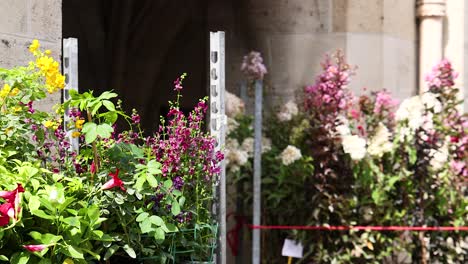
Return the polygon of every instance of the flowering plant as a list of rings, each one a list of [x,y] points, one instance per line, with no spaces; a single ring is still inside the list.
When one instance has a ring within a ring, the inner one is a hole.
[[[81,93],[70,91],[71,99],[56,107],[55,113],[42,112],[34,108],[34,102],[64,88],[65,78],[58,70],[58,63],[50,57],[50,51],[41,52],[39,43],[35,40],[29,48],[36,59],[27,66],[0,70],[0,78],[4,84],[0,94],[0,146],[0,260],[18,263],[88,263],[92,261],[123,261],[127,258],[147,259],[151,263],[184,260],[204,255],[204,248],[194,247],[200,243],[213,240],[215,229],[205,234],[204,240],[185,233],[182,243],[179,236],[183,230],[215,225],[209,210],[211,205],[212,183],[219,171],[218,162],[224,157],[219,153],[214,153],[214,140],[202,130],[203,122],[206,111],[206,99],[202,100],[187,117],[179,109],[180,92],[184,75],[176,81],[177,100],[172,104],[166,122],[163,118],[158,132],[146,138],[140,127],[140,117],[135,111],[129,116],[121,110],[121,101],[115,103],[116,93],[105,92],[95,97],[92,92]],[[192,256],[175,256],[173,251],[176,246],[192,252]],[[128,129],[118,129],[115,122],[122,117],[128,124]],[[71,147],[71,140],[79,140],[80,146],[79,151]]]
[[[290,102],[286,104],[265,123],[265,132],[272,140],[272,150],[277,146],[284,149],[282,163],[264,156],[263,173],[263,223],[287,225],[349,226],[358,225],[389,226],[465,226],[468,219],[467,210],[468,203],[466,186],[468,151],[468,116],[459,112],[458,89],[453,87],[456,76],[448,61],[441,61],[427,78],[428,87],[425,93],[403,100],[400,105],[386,90],[356,96],[346,87],[356,69],[347,64],[342,53],[338,52],[333,56],[327,56],[323,65],[323,71],[317,78],[315,84],[304,88],[304,100],[298,112]],[[305,246],[304,259],[315,263],[423,263],[428,261],[446,263],[466,263],[468,248],[465,236],[459,232],[389,232],[351,231],[346,233],[329,231],[295,231],[290,233],[263,232],[268,247],[279,248],[284,237],[289,236],[302,241]],[[300,153],[288,144],[300,148],[301,160],[307,157],[311,167],[302,166],[296,171],[288,169],[286,174],[282,174],[283,168]],[[263,251],[265,260],[272,261],[280,257],[276,250]],[[278,175],[283,175],[283,185],[270,185]],[[270,206],[268,196],[278,198],[276,207]]]

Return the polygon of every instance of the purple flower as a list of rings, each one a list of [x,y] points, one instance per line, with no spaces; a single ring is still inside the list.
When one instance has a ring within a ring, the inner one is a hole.
[[[265,65],[263,63],[263,58],[262,58],[260,53],[255,51],[251,51],[248,55],[244,56],[242,65],[241,66],[241,71],[246,75],[248,79],[253,80],[263,80],[265,74],[267,74],[267,69]]]
[[[134,125],[135,124],[139,124],[140,122],[140,116],[138,114],[134,113],[133,113],[131,117],[131,119]]]

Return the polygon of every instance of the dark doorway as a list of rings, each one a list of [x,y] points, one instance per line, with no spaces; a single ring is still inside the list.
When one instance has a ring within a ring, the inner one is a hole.
[[[78,37],[79,53],[79,91],[93,90],[96,95],[106,90],[115,90],[124,102],[125,111],[136,108],[142,117],[143,126],[147,132],[154,131],[159,121],[159,117],[168,108],[167,101],[174,98],[173,81],[184,72],[188,73],[184,86],[182,108],[191,108],[201,98],[207,94],[207,78],[208,28],[206,20],[206,1],[169,0],[63,0],[63,37]]]

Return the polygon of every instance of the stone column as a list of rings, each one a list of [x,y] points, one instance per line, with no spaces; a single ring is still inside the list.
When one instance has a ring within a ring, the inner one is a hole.
[[[419,0],[417,3],[417,16],[420,22],[419,27],[419,82],[418,84],[420,92],[424,92],[427,88],[425,84],[425,77],[431,70],[433,66],[443,58],[443,24],[446,11],[446,5],[445,0]]]
[[[460,1],[447,1],[446,8],[446,12],[447,14],[444,25],[444,57],[450,61],[451,61],[453,67],[459,74],[458,78],[456,79],[455,86],[460,89],[459,98],[464,99],[464,79],[465,75],[464,66],[464,48],[465,40],[464,36],[465,28],[464,14],[465,10],[465,2],[462,0]]]

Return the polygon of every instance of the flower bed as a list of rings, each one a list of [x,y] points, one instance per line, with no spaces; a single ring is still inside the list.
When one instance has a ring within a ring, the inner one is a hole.
[[[458,112],[458,89],[453,87],[456,76],[449,62],[442,60],[428,77],[427,92],[407,99],[400,104],[385,90],[356,96],[346,87],[356,69],[346,63],[342,54],[338,53],[324,60],[323,71],[317,78],[315,84],[306,87],[298,103],[288,102],[269,113],[264,126],[264,144],[262,160],[262,225],[336,226],[370,225],[377,226],[466,226],[468,219],[467,181],[468,171],[468,115]],[[263,231],[263,261],[274,264],[279,259],[283,240],[288,237],[302,241],[304,245],[304,261],[315,263],[428,263],[465,263],[468,256],[468,242],[464,232],[425,232],[321,231],[273,231]],[[229,94],[227,105],[229,135],[227,142],[228,179],[237,184],[239,190],[248,190],[238,201],[239,214],[248,216],[251,211],[252,138],[251,116],[245,114],[242,100]]]
[[[214,152],[214,139],[204,132],[202,128],[207,107],[205,98],[187,115],[179,110],[180,92],[185,74],[175,81],[176,100],[170,104],[170,110],[166,118],[161,118],[161,125],[155,134],[145,137],[139,125],[140,119],[135,110],[130,116],[121,110],[121,102],[115,100],[117,94],[109,91],[95,97],[92,92],[79,93],[71,91],[71,99],[55,107],[55,113],[42,112],[34,109],[34,103],[62,89],[65,84],[65,77],[59,73],[58,64],[50,55],[50,51],[41,51],[39,42],[35,40],[29,48],[36,59],[27,66],[0,70],[3,87],[0,92],[0,192],[0,260],[12,263],[75,263],[108,262],[114,260],[118,263],[126,259],[136,259],[149,263],[180,263],[186,260],[210,260],[213,254],[212,249],[216,236],[216,224],[210,213],[213,183],[219,172],[218,162],[223,158],[223,154]],[[70,138],[78,138],[80,143],[79,153],[70,148]],[[127,122],[127,128],[116,128],[116,121],[120,118]],[[202,236],[184,230],[201,230]],[[174,255],[174,248],[188,253]],[[62,119],[63,115],[68,116],[65,124]]]

